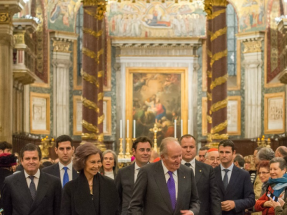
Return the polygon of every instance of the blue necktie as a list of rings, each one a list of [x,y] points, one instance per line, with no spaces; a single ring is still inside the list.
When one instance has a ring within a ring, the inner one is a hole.
[[[225,174],[223,180],[224,188],[226,189],[228,185],[228,175],[227,174],[229,170],[227,169],[223,169],[224,172],[225,170]]]
[[[65,171],[63,178],[63,181],[62,186],[64,187],[67,182],[69,182],[69,176],[67,171],[68,169],[68,167],[63,167],[63,168]]]
[[[175,182],[172,174],[174,174],[170,171],[168,171],[168,173],[170,177],[167,182],[167,185],[170,196],[172,206],[173,210],[175,210],[176,202],[176,197]]]
[[[35,200],[36,192],[36,187],[34,181],[33,181],[35,176],[29,176],[29,177],[31,180],[29,190],[30,188],[30,192],[33,200]]]

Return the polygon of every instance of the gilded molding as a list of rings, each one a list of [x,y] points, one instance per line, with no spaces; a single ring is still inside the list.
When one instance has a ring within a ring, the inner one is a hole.
[[[104,134],[103,133],[99,133],[98,136],[98,140],[99,142],[103,142],[104,138]]]
[[[227,0],[212,0],[212,6],[215,7],[217,6],[226,7],[228,3]]]
[[[207,54],[211,59],[212,57],[212,52],[209,50],[207,50]]]
[[[209,101],[212,101],[212,94],[207,92],[207,97]]]
[[[102,37],[103,31],[101,30],[97,32],[92,30],[93,29],[83,28],[83,33],[89,34],[90,35],[98,39],[101,35]]]
[[[211,132],[212,134],[217,133],[225,129],[226,127],[227,129],[227,119],[225,122],[221,123],[218,125],[212,128],[211,127]]]
[[[96,76],[91,75],[83,71],[82,74],[83,79],[87,81],[92,84],[94,84],[98,89],[99,87],[99,82]]]
[[[88,121],[82,120],[82,123],[83,127],[89,131],[96,133],[100,132],[99,131],[99,130],[96,126],[92,124],[87,122]]]
[[[226,82],[227,82],[228,76],[228,74],[225,75],[221,77],[216,78],[214,81],[213,80],[210,86],[210,88],[212,91],[215,87],[220,85]]]
[[[247,53],[262,52],[262,40],[264,39],[260,38],[255,38],[257,39],[247,39],[243,41],[244,47],[243,53]]]
[[[99,109],[97,105],[97,104],[92,101],[82,97],[81,99],[83,103],[84,106],[95,111],[95,112],[99,113]]]
[[[99,2],[97,5],[97,13],[96,15],[98,20],[102,20],[104,17],[104,15],[106,11],[106,3],[104,2]]]
[[[71,53],[71,51],[69,51],[70,49],[71,42],[69,42],[58,40],[54,40],[53,43],[53,50],[54,52],[58,52]]]
[[[7,24],[11,23],[11,17],[9,13],[0,13],[0,24]]]
[[[223,28],[219,30],[212,34],[210,40],[212,41],[223,35],[227,33],[227,27],[226,27],[224,28]]]
[[[103,122],[105,117],[104,116],[103,114],[102,116],[98,117],[98,124],[104,123]]]
[[[104,73],[103,69],[102,71],[98,71],[98,78],[99,78],[103,77]]]
[[[219,52],[213,55],[211,60],[210,64],[211,68],[216,60],[217,61],[224,57],[227,57],[228,52],[227,49],[221,52]]]
[[[21,33],[19,33],[12,35],[14,36],[15,44],[15,45],[18,44],[25,44],[25,32]]]
[[[98,0],[83,0],[82,3],[83,1],[83,6],[96,6],[98,2]]]
[[[212,71],[207,71],[207,74],[208,78],[212,78]]]
[[[207,14],[207,18],[208,20],[212,19],[212,8],[211,1],[209,0],[205,0],[204,3],[204,10]]]
[[[97,53],[94,52],[86,48],[82,48],[82,53],[87,56],[93,59],[95,59],[95,60],[99,65],[100,61],[100,59],[99,61],[101,55],[103,54],[104,50],[104,49],[99,50]]]
[[[214,19],[223,13],[227,12],[226,11],[226,9],[222,9],[222,10],[217,11],[212,14],[211,19]]]
[[[219,139],[224,140],[228,139],[229,135],[227,134],[221,134],[215,133],[217,134],[212,134],[211,137],[213,139]]]
[[[103,92],[99,93],[98,94],[98,101],[99,101],[103,100],[104,96]]]
[[[82,139],[85,140],[93,139],[96,140],[98,139],[98,135],[95,133],[82,133]]]
[[[212,105],[210,109],[210,112],[213,113],[223,108],[227,107],[228,100],[227,98],[223,100],[213,104]]]
[[[210,125],[212,122],[212,117],[209,115],[207,115],[207,120]]]

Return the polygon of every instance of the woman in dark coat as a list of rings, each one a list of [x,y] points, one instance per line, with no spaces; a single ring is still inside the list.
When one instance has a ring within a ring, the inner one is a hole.
[[[100,150],[92,143],[85,143],[76,149],[75,157],[73,161],[73,167],[81,173],[78,178],[67,183],[63,190],[62,204],[61,211],[61,215],[113,215],[118,214],[119,200],[118,194],[113,180],[98,173],[102,155]]]

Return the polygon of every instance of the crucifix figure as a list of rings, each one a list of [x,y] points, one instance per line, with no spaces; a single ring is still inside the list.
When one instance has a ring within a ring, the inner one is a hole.
[[[157,143],[157,132],[161,131],[162,129],[157,127],[156,123],[155,123],[153,128],[149,129],[150,131],[154,133],[154,149],[157,153],[158,152]]]

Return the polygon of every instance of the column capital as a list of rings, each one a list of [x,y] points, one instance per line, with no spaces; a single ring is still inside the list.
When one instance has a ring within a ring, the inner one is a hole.
[[[22,18],[16,18],[18,19],[13,19],[14,32],[24,31],[30,34],[34,33],[36,30],[38,26],[38,24],[34,19]]]
[[[262,54],[259,52],[256,52],[252,53],[246,53],[244,57],[245,58],[243,62],[242,63],[242,64],[245,69],[249,69],[261,67],[263,64],[262,58]]]
[[[226,7],[228,3],[227,0],[210,0],[212,4],[213,7],[219,6],[222,7]]]
[[[3,24],[11,24],[12,22],[12,18],[14,14],[19,12],[22,11],[25,5],[25,4],[24,0],[6,0],[4,1],[0,1],[0,23]]]
[[[207,14],[207,19],[211,19],[212,15],[212,0],[205,0],[204,3],[204,10]]]
[[[259,32],[252,32],[244,33],[240,33],[236,35],[238,40],[241,40],[244,46],[243,54],[247,53],[262,52],[262,41],[263,41],[265,36],[265,32],[261,31],[257,31]]]
[[[0,25],[0,44],[6,44],[4,45],[10,44],[12,46],[14,45],[13,30],[13,26],[9,24],[2,24],[4,25]]]
[[[72,62],[70,60],[66,59],[53,59],[52,61],[52,65],[58,67],[61,65],[66,68],[70,68],[72,66]]]
[[[50,33],[50,37],[52,38],[53,42],[53,50],[54,52],[58,52],[71,53],[70,48],[72,42],[78,39],[78,34],[66,32],[56,31],[54,31]]]

